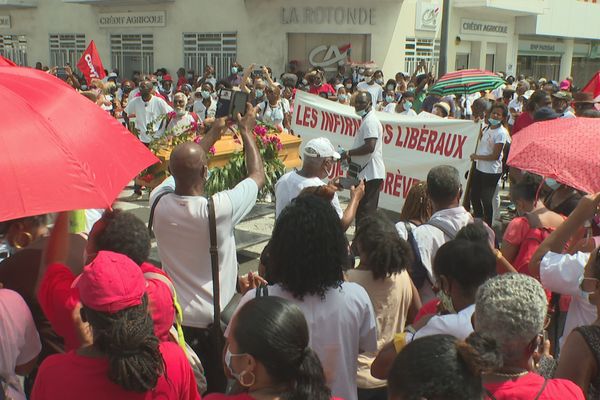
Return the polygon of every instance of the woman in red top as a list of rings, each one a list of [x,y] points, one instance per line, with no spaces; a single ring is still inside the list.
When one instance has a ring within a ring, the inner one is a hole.
[[[315,71],[310,73],[307,79],[310,84],[309,93],[318,95],[327,98],[334,97],[336,93],[333,87],[328,83],[324,83],[323,73],[319,71]]]
[[[528,267],[530,260],[542,241],[564,221],[564,217],[547,209],[542,201],[537,199],[537,193],[541,183],[541,178],[527,173],[522,180],[511,187],[511,199],[516,206],[518,212],[521,216],[513,219],[509,224],[504,235],[501,247],[502,256],[519,272],[539,278],[531,274]],[[513,272],[511,271],[499,271],[503,272]]]
[[[307,322],[300,308],[289,301],[278,297],[261,297],[248,301],[237,313],[231,322],[225,357],[225,370],[243,389],[243,393],[236,395],[210,394],[205,400],[273,400],[277,399],[296,400],[330,400],[331,390],[326,386],[324,372],[318,357],[309,346],[309,335]]]
[[[516,119],[511,134],[513,136],[521,130],[534,123],[535,122],[533,116],[535,112],[540,108],[545,107],[551,107],[551,99],[547,92],[540,90],[536,90],[529,98],[525,107],[525,112],[521,113]]]
[[[79,399],[94,400],[148,400],[153,399],[196,400],[200,398],[192,370],[182,349],[176,343],[160,342],[153,332],[153,323],[148,308],[148,298],[146,292],[146,281],[139,266],[125,255],[108,251],[100,251],[91,264],[87,265],[74,283],[75,288],[79,289],[82,306],[80,314],[83,321],[89,323],[93,336],[92,344],[67,353],[49,356],[41,365],[37,375],[32,394],[32,400],[75,400]]]

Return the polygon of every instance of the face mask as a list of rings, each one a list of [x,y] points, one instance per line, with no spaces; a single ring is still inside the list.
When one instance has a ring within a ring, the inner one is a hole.
[[[445,310],[453,314],[457,313],[453,305],[451,297],[442,290],[440,289],[437,294],[438,299],[440,300],[441,304]]]
[[[377,79],[374,81],[380,85],[384,84],[383,83],[383,79]]]
[[[232,67],[231,70],[232,74],[237,74],[238,72],[238,68],[236,67]]]
[[[193,78],[193,75],[191,74],[187,74],[187,78],[188,80]]]
[[[338,97],[339,100],[342,101],[346,101],[348,99],[348,95],[346,94],[340,94]]]
[[[490,118],[488,118],[488,120],[489,124],[493,126],[500,125],[502,121],[496,119]]]
[[[308,81],[305,79],[303,79],[302,82],[302,84],[306,86],[307,84],[308,86]]]
[[[239,382],[241,383],[243,377],[246,373],[246,371],[242,371],[242,373],[237,374],[239,373],[234,372],[232,367],[231,364],[231,360],[232,356],[241,356],[246,355],[242,353],[240,354],[232,354],[229,350],[229,348],[227,348],[224,359],[226,365],[229,370],[230,374]]]
[[[391,103],[394,102],[394,97],[392,96],[386,96],[385,100],[386,100],[387,103]]]
[[[352,89],[352,84],[347,84],[344,86],[348,89]]]
[[[185,115],[186,112],[185,109],[181,108],[177,108],[176,110],[175,108],[176,115],[180,117],[184,115]]]
[[[555,180],[551,178],[546,178],[545,180],[545,184],[553,190],[557,190],[561,185],[560,183]]]
[[[365,110],[356,110],[356,114],[360,117],[362,118],[363,117],[367,114],[367,111]]]
[[[202,89],[201,94],[202,98],[204,99],[208,99],[210,97],[211,93],[209,91],[203,90]]]
[[[407,102],[404,102],[403,107],[405,111],[409,111],[412,107],[413,103],[409,101],[405,101]]]
[[[391,91],[395,90],[395,87],[392,85],[388,85],[387,88],[388,91]]]
[[[596,292],[590,292],[584,291],[581,287],[582,283],[584,279],[584,275],[582,274],[579,279],[579,285],[578,285],[580,293],[581,298],[582,298],[588,303],[590,303],[590,295]]]
[[[256,98],[261,98],[265,95],[264,94],[263,90],[259,89],[257,89],[256,88],[255,93]]]

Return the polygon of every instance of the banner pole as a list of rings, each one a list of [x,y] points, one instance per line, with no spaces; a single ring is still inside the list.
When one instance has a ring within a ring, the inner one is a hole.
[[[471,180],[476,166],[476,162],[472,160],[470,169],[468,174],[464,192],[463,193],[463,198],[462,205],[469,213],[471,210],[470,198],[471,184]],[[475,148],[475,152],[477,151],[478,145],[481,139],[482,135],[483,124],[480,122],[480,129]]]

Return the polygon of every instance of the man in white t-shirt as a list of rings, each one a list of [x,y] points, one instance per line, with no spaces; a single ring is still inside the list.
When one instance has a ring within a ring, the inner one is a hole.
[[[383,78],[379,72],[375,73],[370,69],[366,69],[364,73],[365,80],[363,82],[359,82],[356,87],[358,91],[365,91],[371,94],[372,101],[374,105],[378,104],[379,102],[383,101],[383,93],[384,91],[382,86]]]
[[[375,212],[378,206],[380,189],[382,183],[385,176],[385,169],[382,152],[383,144],[383,127],[381,123],[375,115],[371,94],[367,92],[360,91],[355,98],[355,105],[356,113],[363,119],[356,134],[353,148],[344,153],[344,157],[352,163],[358,164],[358,178],[365,181],[365,194],[359,204],[356,217],[356,224],[359,224],[361,218]]]
[[[402,94],[401,100],[396,105],[395,111],[401,115],[410,116],[417,116],[417,114],[413,108],[412,109],[415,98],[415,93],[411,91],[407,91]]]
[[[186,142],[176,147],[171,155],[170,168],[172,175],[151,193],[150,203],[154,208],[154,230],[163,267],[174,283],[183,313],[184,332],[188,342],[200,357],[206,372],[209,391],[224,390],[226,382],[221,361],[221,355],[214,355],[214,344],[210,339],[209,325],[213,323],[213,295],[210,245],[208,201],[204,191],[208,169],[206,153],[227,128],[225,119],[217,119],[200,144]],[[262,160],[254,139],[253,132],[256,121],[252,106],[248,106],[245,116],[237,119],[245,151],[245,159],[249,176],[232,189],[213,195],[216,219],[216,230],[219,262],[220,300],[221,309],[225,308],[236,292],[237,276],[237,264],[234,227],[254,206],[258,192],[264,185],[264,169]]]
[[[8,392],[13,400],[25,400],[26,398],[17,375],[25,376],[35,367],[38,355],[41,350],[41,342],[30,311],[26,303],[18,293],[8,289],[4,289],[0,288],[0,379],[9,386]],[[0,384],[0,393],[3,388]]]
[[[304,188],[327,185],[323,181],[330,173],[332,169],[340,158],[340,154],[336,152],[328,138],[321,137],[310,140],[305,146],[303,150],[303,164],[301,169],[288,172],[279,179],[275,186],[276,208],[276,218],[291,201],[297,197]],[[354,219],[358,205],[364,193],[364,184],[361,183],[359,187],[355,188],[351,188],[351,201],[343,212],[336,192],[331,202],[341,220],[343,229],[346,230]]]
[[[517,82],[515,98],[509,102],[508,106],[509,112],[509,116],[508,123],[511,128],[514,124],[517,117],[523,112],[523,108],[526,101],[525,93],[528,91],[530,86],[528,82],[524,80]]]
[[[154,86],[150,80],[144,80],[139,87],[141,96],[137,97],[131,97],[124,111],[126,121],[135,116],[135,127],[139,134],[140,141],[148,147],[153,139],[158,138],[163,135],[166,127],[166,117],[169,112],[173,111],[172,107],[167,104],[167,102],[153,94]],[[134,187],[134,192],[130,199],[134,200],[142,196],[141,188],[137,183]]]

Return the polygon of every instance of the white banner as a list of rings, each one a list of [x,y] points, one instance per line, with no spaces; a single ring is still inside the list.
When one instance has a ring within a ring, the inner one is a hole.
[[[451,165],[458,169],[464,187],[466,183],[465,175],[471,164],[469,156],[475,152],[476,143],[480,125],[471,121],[444,119],[426,113],[416,117],[409,117],[396,114],[377,112],[376,114],[383,126],[383,156],[386,169],[386,176],[382,186],[379,207],[394,211],[400,212],[411,186],[425,179],[430,169],[439,165]],[[334,145],[348,150],[353,147],[354,137],[360,124],[360,119],[355,113],[354,108],[297,90],[292,119],[292,130],[302,138],[304,143],[313,138],[326,136]],[[336,171],[332,172],[330,179],[343,174],[339,164]]]

